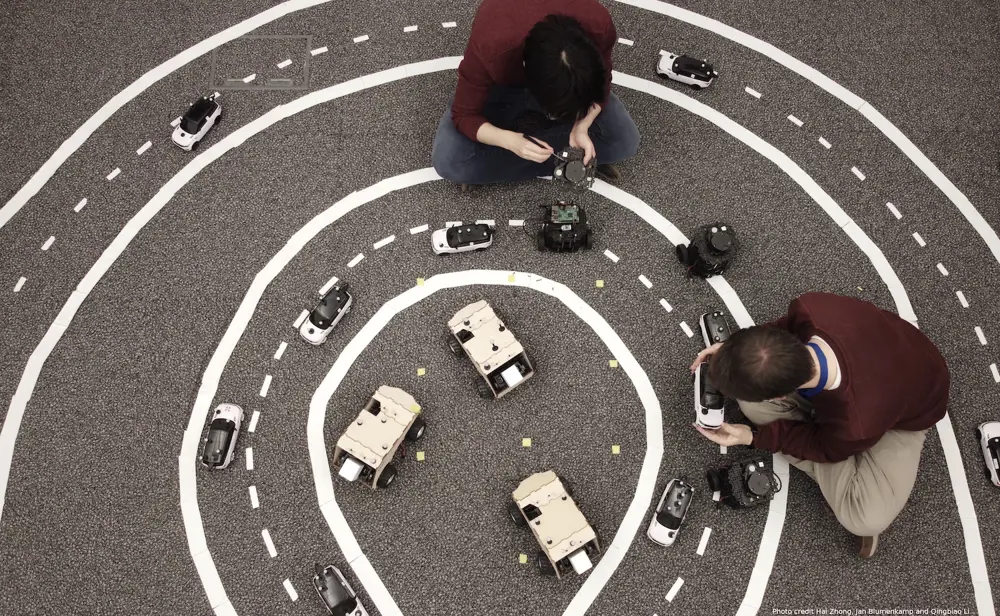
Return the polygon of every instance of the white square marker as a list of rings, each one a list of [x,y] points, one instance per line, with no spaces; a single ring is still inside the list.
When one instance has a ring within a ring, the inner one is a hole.
[[[407,26],[403,28],[404,33],[413,32],[418,30],[418,26],[416,25],[410,25],[412,26]]]
[[[292,64],[292,60],[291,59],[287,59],[277,64],[277,68],[282,69]]]
[[[509,226],[514,227],[523,227],[524,225],[524,220],[518,219],[514,220],[509,220]]]
[[[689,338],[694,336],[692,335],[694,335],[691,329],[688,325],[687,323],[682,321],[680,324],[680,327]]]
[[[613,253],[609,250],[605,250],[604,255],[615,263],[619,262],[619,257]]]
[[[180,124],[182,118],[181,117],[177,117],[171,122],[171,126],[176,127]]]
[[[938,263],[937,265],[937,269],[941,272],[942,275],[947,276],[949,275],[948,271],[942,263]]]
[[[105,177],[109,181],[113,180],[121,174],[121,170],[120,168],[116,168]]]
[[[696,553],[700,556],[704,555],[710,535],[711,535],[712,529],[708,527],[706,527],[703,532],[700,542],[697,549]]]
[[[457,27],[457,23],[455,22],[444,22],[441,24],[443,28],[453,28]]]
[[[788,120],[792,122],[794,124],[799,127],[803,126],[804,123],[794,115],[788,115]]]
[[[250,471],[254,470],[254,461],[253,452],[252,448],[247,447],[245,451],[246,465],[246,470]]]
[[[671,305],[665,299],[661,298],[659,302],[660,304],[668,313],[672,311],[673,309]]]
[[[286,578],[283,583],[283,585],[289,596],[292,602],[297,601],[298,597],[297,593],[293,587],[289,579]]]
[[[276,360],[280,360],[287,348],[287,342],[282,341],[273,357]]]
[[[886,202],[886,206],[895,217],[898,220],[902,218],[902,215],[896,207],[890,202]]]
[[[634,41],[629,39],[622,38],[618,38],[618,42],[624,45],[630,46],[634,46]]]
[[[829,149],[832,147],[832,144],[824,138],[820,137],[818,140],[819,142],[824,148]]]
[[[851,169],[852,173],[860,180],[863,181],[867,178],[866,177],[857,167],[852,167]]]
[[[648,289],[652,287],[652,283],[648,279],[648,278],[643,275],[640,275],[638,279]]]
[[[727,454],[728,450],[727,446],[721,445],[720,446],[720,454],[725,455]]]
[[[259,393],[260,397],[266,397],[268,393],[272,380],[272,375],[266,375]]]
[[[1000,383],[1000,371],[995,363],[990,365],[990,369],[994,378],[995,382]]]
[[[355,257],[348,263],[348,268],[352,268],[362,261],[364,258],[364,254],[360,253]]]
[[[262,530],[262,536],[268,551],[269,555],[273,558],[277,556],[277,553],[269,532],[266,528]]]
[[[983,345],[987,345],[987,341],[984,334],[982,329],[979,325],[975,327],[975,332],[982,346]]]
[[[665,597],[668,602],[672,602],[676,596],[684,582],[685,581],[681,578],[679,576]]]
[[[758,99],[760,99],[762,95],[760,93],[753,89],[748,86],[746,88],[745,86],[745,91],[752,96]]]
[[[147,151],[152,145],[152,141],[147,141],[135,151],[137,155],[141,155]]]
[[[422,232],[428,231],[430,225],[423,225],[411,228],[410,230],[411,236]]]
[[[19,292],[23,287],[26,281],[26,277],[21,276],[15,285],[13,290],[15,294],[16,293]]]
[[[496,226],[496,223],[494,219],[481,219],[476,221],[475,225],[476,224],[485,224],[491,226]]]
[[[249,494],[251,502],[252,509],[256,509],[259,508],[259,500],[257,491],[255,485],[250,485],[248,491],[249,489]]]
[[[718,491],[714,491],[712,496],[712,500],[716,502],[720,501],[721,495],[722,494]]]
[[[369,35],[360,35],[362,36],[355,37],[353,40],[354,43],[359,43],[370,40],[369,39]]]
[[[248,432],[251,433],[255,432],[260,416],[260,411],[254,411],[249,425]]]
[[[924,247],[926,246],[926,243],[922,237],[918,232],[914,232],[913,237],[917,242],[919,246]]]
[[[256,74],[251,74],[242,79],[244,83],[249,83],[255,80],[257,76]]]
[[[83,198],[74,208],[74,212],[80,212],[86,205],[88,201],[87,198]]]
[[[293,322],[293,328],[298,329],[308,316],[309,312],[310,311],[303,309],[298,318]]]
[[[969,304],[963,292],[961,291],[956,291],[956,294],[963,308],[968,308]]]
[[[42,251],[47,251],[53,244],[55,240],[55,236],[50,236],[44,243],[41,248]]]
[[[328,52],[328,47],[324,46],[324,47],[317,48],[310,51],[311,56],[315,56],[324,53]]]

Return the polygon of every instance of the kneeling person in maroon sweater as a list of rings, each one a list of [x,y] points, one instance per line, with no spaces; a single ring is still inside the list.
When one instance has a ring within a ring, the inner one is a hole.
[[[725,343],[717,344],[699,354],[692,369],[710,356],[709,373],[720,391],[739,402],[742,411],[755,427],[725,423],[718,431],[698,430],[719,445],[746,445],[786,455],[790,462],[816,481],[832,511],[847,530],[861,538],[861,557],[868,558],[876,551],[878,534],[889,526],[905,505],[914,485],[926,432],[946,415],[950,381],[947,364],[935,345],[918,329],[896,315],[861,300],[824,293],[807,293],[792,301],[787,315],[769,324],[738,331]]]

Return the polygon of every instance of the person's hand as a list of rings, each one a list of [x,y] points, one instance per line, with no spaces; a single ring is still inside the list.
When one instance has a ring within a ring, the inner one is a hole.
[[[696,371],[698,366],[708,360],[708,358],[720,349],[723,343],[719,342],[714,344],[700,352],[690,367],[690,371],[693,373]]]
[[[550,145],[543,141],[536,139],[535,140],[544,147],[538,145],[521,134],[512,132],[509,143],[506,148],[518,156],[524,159],[539,163],[545,162],[553,154],[554,150]]]
[[[696,425],[694,426],[704,437],[721,446],[751,445],[753,440],[753,435],[749,426],[741,424],[730,424],[723,422],[717,430],[708,430]]]
[[[588,129],[583,128],[579,125],[571,131],[569,139],[569,146],[584,149],[584,165],[587,165],[592,159],[596,158],[596,149],[589,135]]]

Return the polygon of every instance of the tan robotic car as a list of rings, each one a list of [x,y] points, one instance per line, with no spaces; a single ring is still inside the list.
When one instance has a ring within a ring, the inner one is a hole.
[[[340,465],[339,476],[351,482],[363,478],[365,482],[371,482],[373,488],[385,488],[391,485],[397,474],[397,468],[391,463],[403,440],[416,441],[423,436],[426,422],[419,416],[421,407],[411,395],[396,387],[380,386],[355,420],[338,440],[333,453],[333,467]]]
[[[559,579],[572,568],[578,574],[582,574],[592,568],[591,556],[600,553],[601,549],[597,535],[573,500],[571,488],[551,470],[532,475],[522,481],[513,493],[513,502],[509,507],[509,514],[514,522],[520,526],[529,525],[542,550],[536,555],[536,565],[544,575],[555,575]]]
[[[481,378],[476,380],[477,391],[484,398],[500,398],[533,376],[534,370],[522,346],[484,299],[462,308],[449,322],[449,347],[454,354],[460,355],[464,352],[475,365]]]

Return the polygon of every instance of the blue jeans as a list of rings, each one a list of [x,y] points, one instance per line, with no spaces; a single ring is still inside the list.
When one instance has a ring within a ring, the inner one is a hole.
[[[523,181],[552,174],[555,160],[551,158],[543,163],[526,160],[505,149],[476,142],[459,133],[451,118],[452,99],[440,121],[432,150],[432,164],[440,176],[448,180],[465,184],[484,184]],[[631,157],[636,153],[640,139],[637,127],[618,97],[611,94],[607,105],[597,117],[588,131],[596,150],[598,164],[612,164]],[[490,123],[499,128],[515,130],[516,120],[524,111],[542,113],[536,101],[524,88],[494,86],[482,113]],[[534,131],[531,135],[558,149],[568,146],[572,124],[566,123]]]

